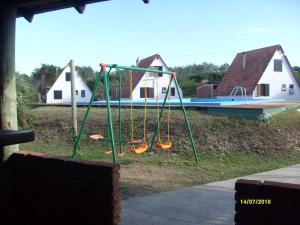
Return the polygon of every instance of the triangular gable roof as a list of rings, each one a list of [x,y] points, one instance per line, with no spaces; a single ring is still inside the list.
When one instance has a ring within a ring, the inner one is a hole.
[[[69,67],[69,64],[67,64],[62,70],[61,72],[55,81],[49,89],[47,93],[46,94],[46,95],[51,91],[53,87],[56,83],[57,81],[58,83],[58,79],[65,74]],[[75,77],[78,76],[83,83],[84,87],[85,85],[86,90],[90,91],[92,93],[91,89],[89,87],[85,82],[76,69],[75,70]],[[76,78],[75,79],[76,81]]]
[[[159,58],[164,62],[159,54],[155,54],[153,55],[148,57],[141,60],[140,61],[137,66],[137,67],[144,68],[150,68],[150,67],[154,60]],[[125,74],[125,78],[122,87],[122,97],[125,98],[129,98],[130,96],[130,74],[129,72]],[[144,76],[145,72],[141,71],[132,71],[133,81],[132,87],[134,91],[135,88],[142,78]],[[164,64],[166,65],[165,62]]]
[[[221,82],[218,86],[216,90],[216,95],[229,95],[232,90],[234,86],[241,86],[247,89],[247,93],[252,93],[263,74],[265,70],[273,56],[275,52],[279,49],[283,52],[282,46],[278,45],[267,47],[253,50],[245,52],[238,53],[230,66],[228,72],[224,76]],[[244,71],[242,67],[243,61],[243,56],[246,52],[246,63]]]

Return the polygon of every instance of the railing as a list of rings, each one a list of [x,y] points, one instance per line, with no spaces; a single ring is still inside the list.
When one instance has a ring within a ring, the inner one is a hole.
[[[241,99],[246,101],[247,99],[247,92],[246,88],[245,88],[241,86],[237,86],[233,87],[233,88],[230,94],[230,98],[235,99],[238,93],[240,92]]]

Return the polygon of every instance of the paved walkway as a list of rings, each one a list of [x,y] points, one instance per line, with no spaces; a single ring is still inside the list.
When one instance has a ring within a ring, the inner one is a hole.
[[[122,201],[122,212],[120,225],[234,225],[234,185],[236,180],[241,178],[233,179],[187,188],[140,197],[133,198]],[[256,174],[250,176],[240,177],[245,179],[266,180],[300,184],[300,164],[280,169]]]

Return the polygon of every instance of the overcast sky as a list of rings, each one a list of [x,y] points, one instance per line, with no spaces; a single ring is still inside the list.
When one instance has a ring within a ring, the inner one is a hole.
[[[181,66],[196,63],[209,62],[220,65],[224,63],[231,63],[236,53],[253,49],[274,45],[281,44],[293,67],[300,64],[300,25],[300,0],[294,0],[203,0],[150,0],[150,4],[145,5],[142,0],[114,0],[106,2],[87,5],[84,15],[80,14],[73,8],[43,14],[35,15],[32,23],[28,23],[24,18],[17,18],[16,43],[16,71],[29,74],[43,63],[64,67],[70,59],[74,59],[76,64],[80,66],[90,66],[97,71],[100,62],[124,65],[131,65],[135,63],[137,57],[143,58],[156,53],[160,54],[168,66]]]

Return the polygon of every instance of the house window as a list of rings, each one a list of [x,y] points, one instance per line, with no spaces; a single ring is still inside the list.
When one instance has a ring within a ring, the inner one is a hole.
[[[281,89],[281,91],[286,91],[286,84],[282,84]]]
[[[78,90],[76,90],[76,95],[78,95]]]
[[[289,86],[289,94],[291,95],[295,93],[294,86],[295,85],[291,84]]]
[[[66,72],[65,76],[66,80],[67,81],[71,81],[71,73],[70,72]]]
[[[147,98],[154,98],[154,88],[148,88],[147,86],[146,91]],[[145,98],[145,87],[141,87],[140,90],[140,98]]]
[[[140,98],[145,98],[145,89],[146,88],[142,87],[140,89]]]
[[[275,59],[274,62],[274,71],[277,72],[282,72],[282,60]]]
[[[154,98],[154,88],[147,88],[148,90],[147,94],[148,98]]]
[[[267,84],[258,84],[257,87],[257,97],[264,96],[268,96],[270,95],[269,91],[270,93],[269,88],[270,90],[269,86],[271,85]]]
[[[81,90],[81,96],[82,98],[85,97],[85,90]]]
[[[60,90],[54,90],[54,99],[62,99],[62,91]]]
[[[153,66],[152,68],[155,70],[163,71],[163,67],[161,66]],[[160,77],[164,76],[163,75],[163,73],[158,73],[157,75]],[[154,72],[153,75],[155,74]]]
[[[162,87],[162,93],[166,93],[167,89],[166,87]]]
[[[175,96],[175,87],[171,87],[171,96]]]

